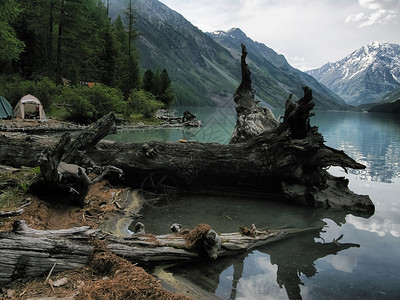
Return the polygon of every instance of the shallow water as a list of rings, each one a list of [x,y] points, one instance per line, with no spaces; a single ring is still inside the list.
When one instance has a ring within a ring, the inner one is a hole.
[[[345,176],[350,179],[350,189],[359,194],[368,194],[376,206],[374,216],[358,216],[324,209],[318,210],[243,197],[239,198],[187,196],[174,199],[168,206],[157,208],[146,208],[144,222],[148,231],[157,234],[168,233],[170,224],[178,222],[188,229],[200,223],[208,223],[218,232],[233,232],[240,225],[250,226],[254,222],[258,228],[301,227],[322,226],[321,232],[309,233],[262,247],[248,253],[199,265],[188,265],[173,269],[175,275],[184,276],[196,284],[224,299],[400,299],[400,203],[398,199],[400,194],[400,122],[399,118],[383,114],[316,112],[316,116],[311,119],[312,124],[319,126],[328,146],[343,150],[349,155],[368,167],[364,170],[352,171],[347,174],[340,168],[331,168],[330,172],[337,176]],[[190,130],[176,129],[129,132],[133,140],[147,139],[174,140],[183,139],[227,143],[234,125],[234,110],[203,109],[193,110],[204,123],[203,128]]]

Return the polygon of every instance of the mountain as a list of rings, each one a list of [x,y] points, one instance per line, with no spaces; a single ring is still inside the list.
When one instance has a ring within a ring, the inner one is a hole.
[[[286,99],[289,93],[293,93],[296,99],[303,96],[302,86],[307,84],[313,91],[313,97],[316,104],[316,108],[324,109],[339,110],[345,109],[346,104],[343,100],[317,81],[311,76],[299,70],[292,67],[287,61],[283,55],[277,53],[272,49],[263,44],[254,41],[238,28],[233,28],[228,31],[217,31],[212,33],[208,33],[212,38],[229,51],[236,60],[239,60],[241,55],[241,43],[245,44],[248,53],[247,60],[249,66],[252,73],[252,81],[257,95],[263,95],[263,99],[269,99],[275,104],[281,103],[282,99]]]
[[[399,114],[400,112],[400,88],[397,89],[392,91],[387,94],[381,99],[368,109],[368,112],[377,112],[394,113]]]
[[[344,58],[334,63],[328,63],[318,69],[311,70],[307,72],[320,82],[325,85],[344,99],[349,104],[354,105],[358,105],[375,102],[381,98],[387,93],[395,89],[400,87],[400,45],[396,44],[374,42],[360,48]]]
[[[238,37],[239,33],[243,38],[231,40],[232,45],[227,46],[228,40],[223,41],[212,34],[206,34],[194,26],[181,15],[157,0],[134,0],[132,4],[136,13],[135,29],[141,34],[135,41],[140,53],[140,64],[143,69],[161,69],[166,68],[171,79],[173,88],[177,96],[176,105],[234,105],[233,94],[241,80],[240,65],[240,42],[245,43],[249,53],[249,63],[252,74],[253,86],[259,99],[276,108],[282,108],[290,92],[297,98],[302,96],[301,85],[309,85],[314,91],[316,108],[323,109],[345,109],[345,102],[322,86],[312,77],[291,67],[283,56],[278,54],[264,45],[254,42],[239,30],[235,30],[234,36]],[[128,0],[111,0],[110,14],[113,19],[118,15],[124,16]]]
[[[368,112],[379,112],[383,113],[400,114],[400,99],[397,100],[393,102],[387,103],[386,103],[374,106],[369,109]]]
[[[398,88],[388,93],[382,98],[376,103],[389,103],[393,102],[397,100],[400,100],[400,88]]]
[[[218,44],[178,13],[172,10],[162,3],[156,0],[136,0],[132,2],[136,18],[134,26],[140,35],[135,42],[140,54],[140,66],[144,69],[149,69],[153,70],[166,68],[172,81],[172,86],[177,96],[176,105],[215,106],[218,101],[232,95],[239,83],[240,73],[240,64],[239,69],[229,52]],[[124,18],[129,1],[125,0],[112,0],[110,7],[112,19],[119,15]]]

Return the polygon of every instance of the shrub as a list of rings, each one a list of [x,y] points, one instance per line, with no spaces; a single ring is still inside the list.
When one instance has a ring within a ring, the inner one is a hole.
[[[164,107],[164,104],[156,100],[155,96],[152,94],[143,90],[132,90],[130,99],[128,102],[126,111],[125,115],[129,117],[133,111],[134,112],[140,113],[146,118],[150,118],[154,117],[156,111]]]
[[[27,80],[23,80],[23,78],[18,75],[14,74],[15,75],[4,75],[0,77],[0,95],[4,96],[14,107],[20,99],[24,96],[28,94],[33,95],[38,98],[44,107],[45,110],[49,109],[53,98],[60,93],[59,89],[53,81],[47,77],[41,77],[37,80],[33,81]]]
[[[123,100],[122,92],[118,89],[105,86],[106,85],[96,84],[92,88],[86,89],[85,93],[87,98],[91,104],[95,106],[96,110],[96,114],[94,115],[95,119],[98,119],[112,111],[122,113],[125,109],[126,104]]]
[[[62,109],[65,113],[64,118],[71,121],[83,124],[87,124],[93,122],[112,111],[122,113],[125,108],[125,104],[122,99],[122,93],[117,89],[101,85],[96,85],[91,88],[85,86],[77,87],[71,87],[63,89],[62,93],[56,100],[56,105],[58,109]]]
[[[49,109],[51,105],[52,102],[56,96],[60,94],[60,88],[56,86],[56,85],[52,80],[47,77],[41,77],[41,78],[34,82],[34,90],[32,94],[33,95],[37,98],[39,99],[45,110]]]
[[[97,114],[96,107],[90,103],[88,99],[85,97],[85,93],[84,89],[88,89],[89,88],[77,87],[70,87],[63,90],[60,96],[56,97],[56,104],[57,108],[62,110],[66,112],[64,118],[67,120],[82,124],[86,124],[91,122],[94,120],[94,116]]]

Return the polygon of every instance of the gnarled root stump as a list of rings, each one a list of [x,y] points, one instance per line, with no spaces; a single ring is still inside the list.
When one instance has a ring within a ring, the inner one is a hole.
[[[65,133],[60,140],[55,146],[44,149],[40,155],[38,160],[41,172],[37,181],[32,184],[31,191],[41,194],[43,190],[53,189],[55,193],[66,195],[71,201],[76,203],[83,207],[85,204],[85,198],[89,190],[90,185],[100,180],[108,174],[114,172],[121,176],[123,175],[123,171],[113,166],[99,167],[89,158],[85,156],[85,152],[91,149],[102,139],[107,135],[116,131],[114,113],[110,113],[100,119],[82,132],[77,138],[72,141],[69,133]],[[92,181],[87,174],[91,171],[100,174],[97,178]]]

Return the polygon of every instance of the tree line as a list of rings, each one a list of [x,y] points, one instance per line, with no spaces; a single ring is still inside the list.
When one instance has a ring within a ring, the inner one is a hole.
[[[109,105],[103,105],[108,109],[114,109],[126,116],[135,111],[140,111],[148,117],[161,107],[169,107],[174,99],[174,94],[170,86],[171,82],[167,70],[147,70],[142,77],[139,65],[139,52],[133,42],[140,34],[134,29],[135,12],[132,6],[132,0],[128,0],[125,15],[119,16],[113,21],[109,18],[107,6],[100,0],[0,0],[0,94],[9,99],[13,104],[26,93],[36,94],[46,109],[54,111],[63,111],[66,117],[79,122],[90,122],[107,112],[99,105],[93,102],[90,94],[100,94]],[[83,85],[96,82],[95,89]]]

